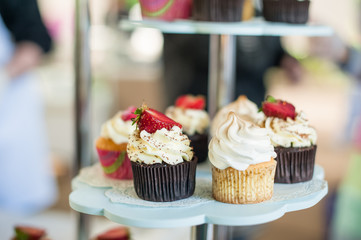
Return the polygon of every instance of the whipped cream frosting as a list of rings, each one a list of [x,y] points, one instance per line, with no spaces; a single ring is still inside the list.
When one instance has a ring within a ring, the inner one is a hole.
[[[172,130],[168,130],[164,128],[155,132],[151,134],[144,130],[143,131],[135,130],[129,137],[129,142],[127,148],[127,152],[129,157],[131,161],[136,162],[147,164],[151,164],[160,163],[164,162],[171,165],[175,165],[183,162],[184,161],[191,161],[193,157],[193,152],[190,146],[190,141],[186,135],[182,133],[182,131],[178,126],[173,126]]]
[[[178,107],[172,106],[171,106],[166,109],[166,115],[175,121],[180,123],[183,127],[183,131],[187,134],[189,135],[193,135],[197,133],[201,134],[205,133],[209,125],[210,120],[207,112],[203,110],[193,109],[186,109]]]
[[[285,120],[279,118],[271,117],[267,117],[262,121],[260,125],[265,128],[269,130],[271,141],[274,146],[289,147],[307,147],[316,144],[317,140],[317,133],[313,127],[309,126],[309,122],[303,112],[299,112],[294,121],[290,117]]]
[[[232,111],[234,112],[241,118],[248,121],[255,122],[255,123],[261,120],[262,118],[262,113],[258,113],[258,108],[256,104],[248,99],[245,95],[240,95],[237,100],[225,106],[218,111],[216,115],[212,121],[211,132],[212,136],[215,134],[220,124],[222,124],[225,120],[228,113],[228,112]]]
[[[276,154],[270,140],[267,129],[261,128],[251,122],[243,120],[235,113],[231,111],[228,114],[225,121],[218,128],[215,135],[211,140],[209,146],[209,159],[213,166],[219,169],[225,169],[229,167],[242,171],[247,169],[251,165],[269,161],[277,156]]]
[[[121,117],[123,111],[119,111],[114,117],[108,120],[102,125],[101,130],[101,137],[108,138],[110,138],[113,142],[117,144],[124,143],[128,142],[128,138],[130,133],[132,133],[135,129],[135,125],[132,126],[132,122],[131,120],[127,121],[123,121]]]

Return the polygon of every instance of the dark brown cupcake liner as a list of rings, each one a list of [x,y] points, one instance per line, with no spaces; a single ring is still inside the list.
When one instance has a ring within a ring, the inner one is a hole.
[[[193,0],[193,12],[192,12],[194,20],[206,21],[225,22],[230,22],[241,21],[242,17],[243,6],[244,0]]]
[[[156,164],[150,165],[137,163],[132,161],[132,165],[134,185],[135,190],[139,198],[150,201],[159,202],[168,202],[183,199],[193,195],[195,188],[195,180],[197,161],[197,157],[193,157],[192,161],[185,161],[182,163],[176,165],[162,164]]]
[[[308,147],[287,148],[279,147],[275,147],[275,151],[277,154],[277,159],[276,157],[277,164],[275,176],[275,183],[295,183],[308,181],[312,179],[314,170],[315,158],[317,147],[316,145]]]
[[[198,163],[202,163],[202,162],[206,161],[206,160],[208,156],[208,134],[204,133],[205,134],[200,134],[188,135],[188,136],[190,140],[191,141],[190,146],[193,147],[193,150],[198,159]]]
[[[263,15],[266,21],[279,22],[283,22],[297,24],[303,24],[308,21],[309,13],[309,9],[310,1],[308,0],[301,1],[293,0],[263,0]]]

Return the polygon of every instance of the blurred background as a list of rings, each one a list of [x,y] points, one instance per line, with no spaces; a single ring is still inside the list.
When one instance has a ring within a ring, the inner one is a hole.
[[[361,78],[356,78],[343,70],[333,57],[326,54],[342,46],[348,46],[357,49],[360,45],[359,2],[355,0],[313,0],[310,9],[310,21],[332,27],[340,39],[325,39],[291,36],[282,38],[282,45],[300,64],[302,72],[294,81],[281,67],[273,67],[268,70],[264,78],[269,93],[275,97],[287,100],[306,113],[312,125],[316,128],[319,135],[316,163],[324,168],[329,187],[329,193],[320,203],[310,209],[289,213],[278,220],[257,227],[257,231],[252,231],[246,239],[326,239],[338,225],[332,222],[337,194],[347,179],[351,162],[360,155],[360,149],[355,146],[354,135],[354,127],[360,114],[361,90]],[[139,18],[140,12],[134,1],[118,0],[99,1],[90,0],[91,19],[90,40],[93,85],[92,90],[92,139],[99,137],[101,124],[115,114],[118,110],[126,108],[130,105],[140,105],[144,100],[156,109],[164,110],[167,105],[164,94],[162,53],[164,40],[161,32],[153,29],[140,28],[130,32],[124,32],[119,27],[119,21],[122,17]],[[43,20],[54,42],[53,50],[35,70],[42,95],[45,101],[46,127],[52,167],[52,174],[56,177],[58,189],[57,200],[52,206],[45,210],[31,215],[22,215],[0,210],[0,239],[11,239],[14,224],[28,224],[46,229],[51,239],[75,239],[76,225],[75,216],[68,203],[75,149],[74,108],[74,68],[73,64],[74,42],[74,1],[38,0]],[[172,229],[142,229],[130,227],[134,239],[176,239],[189,239],[190,228]],[[91,237],[115,225],[104,218],[91,217]],[[93,153],[94,163],[96,158]],[[361,202],[356,207],[360,208]],[[361,215],[357,219],[361,221]]]

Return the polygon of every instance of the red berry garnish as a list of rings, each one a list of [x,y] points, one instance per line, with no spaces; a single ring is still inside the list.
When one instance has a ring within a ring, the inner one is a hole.
[[[127,228],[123,227],[116,227],[103,233],[98,236],[97,235],[97,240],[128,240],[129,238],[129,232]]]
[[[34,240],[38,240],[42,238],[45,234],[46,233],[44,229],[37,228],[33,227],[25,226],[15,226],[16,239],[21,239]]]
[[[143,106],[135,111],[135,114],[137,114],[137,117],[133,120],[133,124],[137,123],[137,126],[141,132],[143,129],[149,133],[153,133],[160,129],[164,128],[168,130],[171,130],[173,126],[177,126],[182,129],[182,125],[176,122],[157,110],[152,109],[143,104]]]
[[[201,95],[196,96],[190,95],[183,95],[179,97],[178,97],[175,103],[175,106],[187,109],[204,109],[205,107],[205,97]]]
[[[271,96],[267,96],[266,101],[263,102],[261,110],[263,111],[266,116],[271,117],[275,117],[280,118],[285,120],[288,118],[290,118],[294,120],[297,115],[295,108],[292,104],[282,100],[276,99],[275,98]]]
[[[130,106],[129,108],[122,113],[121,117],[123,121],[129,121],[135,118],[136,118],[136,114],[133,112],[135,112],[137,108],[133,106]]]

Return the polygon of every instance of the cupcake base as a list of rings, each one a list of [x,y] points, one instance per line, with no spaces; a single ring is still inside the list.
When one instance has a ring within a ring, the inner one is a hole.
[[[312,179],[314,170],[315,158],[317,147],[315,144],[314,146],[308,147],[291,148],[275,147],[275,151],[277,154],[276,160],[278,164],[276,169],[275,182],[278,183],[295,183],[308,181]]]
[[[271,199],[273,194],[274,178],[277,162],[272,159],[271,161],[249,166],[246,170],[242,171],[237,170],[230,167],[226,169],[221,170],[212,166],[212,193],[214,198],[218,201],[226,203],[239,204],[259,203]]]
[[[193,19],[196,20],[204,21],[225,22],[236,22],[242,20],[242,16],[244,0],[193,0]]]
[[[309,13],[309,9],[310,1],[306,0],[305,1],[289,0],[263,0],[263,15],[266,21],[279,22],[284,22],[296,24],[303,24],[308,21]]]
[[[176,165],[160,164],[147,165],[131,161],[134,178],[134,188],[139,198],[150,201],[157,202],[169,202],[186,198],[194,194],[195,186],[195,177],[196,173],[197,157],[193,157],[192,161],[187,162],[187,161]]]
[[[124,179],[132,179],[133,177],[130,161],[128,157],[126,149],[127,149],[127,143],[122,143],[118,144],[114,143],[111,139],[101,137],[96,140],[96,148],[98,155],[99,161],[102,167],[104,175],[110,178],[121,180]]]
[[[190,146],[193,147],[193,150],[197,156],[198,160],[198,164],[199,163],[205,162],[208,156],[208,134],[197,134],[190,136],[188,134],[188,136],[190,140],[191,141]]]

